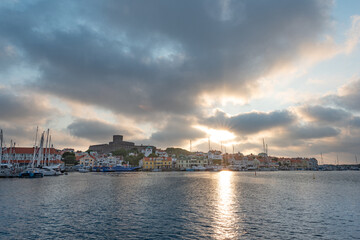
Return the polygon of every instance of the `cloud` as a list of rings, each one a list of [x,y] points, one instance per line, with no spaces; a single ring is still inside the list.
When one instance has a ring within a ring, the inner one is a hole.
[[[149,140],[149,142],[160,144],[163,146],[182,146],[185,142],[189,142],[189,140],[195,141],[196,139],[205,138],[207,137],[206,133],[197,129],[192,127],[193,123],[193,119],[188,119],[181,117],[175,117],[168,119],[167,123],[160,129],[152,134]]]
[[[348,120],[352,115],[352,114],[342,109],[333,108],[329,107],[325,107],[317,105],[313,106],[306,106],[301,109],[302,114],[303,114],[309,118],[313,121],[318,122],[324,122],[331,123]]]
[[[261,112],[255,112],[239,114],[231,117],[227,116],[224,112],[218,111],[216,112],[215,116],[204,119],[202,123],[208,126],[215,128],[221,128],[230,130],[235,132],[239,134],[253,134],[258,133],[265,130],[269,130],[278,127],[284,127],[290,124],[296,120],[296,117],[292,113],[287,110],[281,111],[274,111],[269,113]]]
[[[198,98],[202,92],[210,92],[214,95],[226,93],[239,96],[251,96],[257,85],[257,79],[265,75],[280,63],[295,59],[302,45],[314,42],[329,24],[329,12],[331,4],[325,2],[308,0],[289,3],[283,0],[257,3],[253,1],[229,1],[226,5],[205,1],[166,1],[156,3],[127,1],[108,1],[105,5],[97,1],[75,2],[71,1],[53,2],[41,1],[13,4],[0,10],[3,20],[0,24],[0,33],[7,42],[11,42],[23,55],[22,61],[26,61],[39,69],[41,75],[36,84],[36,89],[85,103],[91,104],[149,121],[159,119],[159,114],[190,115],[196,113],[198,106]]]
[[[130,139],[138,134],[140,130],[134,128],[130,126],[126,127],[127,128],[114,124],[112,124],[97,120],[81,119],[77,119],[67,127],[67,129],[71,135],[77,137],[87,139],[95,143],[95,141],[104,142],[111,140],[112,136],[117,134],[124,135]]]
[[[340,89],[338,94],[334,94],[328,95],[322,98],[321,101],[326,104],[331,104],[346,109],[350,111],[355,111],[359,112],[360,110],[360,105],[358,104],[360,101],[360,79],[359,79],[346,84],[341,88]]]
[[[8,88],[0,88],[0,112],[3,114],[0,114],[0,121],[6,122],[19,123],[23,123],[32,122],[34,125],[44,123],[45,120],[59,113],[57,110],[47,105],[45,99],[41,96],[32,96],[22,95],[18,96],[13,93],[12,89]]]
[[[332,127],[326,126],[308,125],[304,125],[306,126],[293,126],[288,129],[288,137],[299,140],[300,139],[314,139],[332,137],[338,136],[341,132],[339,130]]]

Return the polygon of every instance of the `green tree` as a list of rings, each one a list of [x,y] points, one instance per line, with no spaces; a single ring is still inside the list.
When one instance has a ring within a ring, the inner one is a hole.
[[[132,166],[137,166],[139,165],[139,161],[144,157],[144,154],[141,153],[136,156],[127,156],[123,159],[127,162],[130,162],[128,163]]]
[[[127,150],[123,148],[116,150],[111,153],[115,156],[123,156],[125,158],[128,154]]]
[[[62,160],[65,164],[66,165],[75,165],[79,163],[79,161],[76,161],[76,158],[74,153],[69,152],[65,152],[62,156]]]

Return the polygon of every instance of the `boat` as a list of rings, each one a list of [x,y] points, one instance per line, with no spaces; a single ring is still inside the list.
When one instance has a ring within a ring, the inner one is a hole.
[[[39,167],[40,165],[43,158],[43,154],[42,153],[44,141],[44,136],[45,132],[43,132],[41,138],[40,142],[40,146],[38,149],[36,144],[37,140],[38,128],[37,128],[35,140],[33,158],[29,164],[26,169],[19,173],[19,177],[22,178],[36,178],[43,177],[44,175],[44,171],[40,168]],[[36,160],[36,153],[38,153],[38,157]],[[35,161],[37,161],[37,162],[36,166],[39,166],[37,167],[35,167]]]
[[[15,149],[12,147],[15,147],[15,142],[14,145],[11,139],[11,142],[10,147],[8,160],[7,163],[2,163],[3,157],[3,131],[1,128],[0,133],[0,177],[3,178],[17,177],[18,173],[21,168],[19,168],[17,164],[17,166],[15,166],[12,164],[11,163],[11,155],[13,154],[12,150]],[[6,152],[6,147],[5,150]]]
[[[57,176],[61,174],[59,174],[54,170],[50,168],[44,167],[43,166],[40,170],[41,173],[42,171],[44,177],[45,176]]]
[[[117,166],[98,166],[92,167],[92,171],[99,172],[128,172],[137,171],[141,168],[139,167],[127,167],[119,165],[115,165]]]
[[[0,168],[0,177],[3,178],[13,177],[17,176],[15,174],[15,170],[12,164],[5,163],[1,163]]]
[[[38,168],[28,168],[26,169],[19,174],[19,177],[22,178],[42,178],[44,175],[42,171]]]
[[[85,173],[89,172],[89,169],[87,169],[83,167],[82,167],[77,170],[81,173]]]
[[[156,168],[151,171],[153,172],[161,172],[163,170],[159,168]]]

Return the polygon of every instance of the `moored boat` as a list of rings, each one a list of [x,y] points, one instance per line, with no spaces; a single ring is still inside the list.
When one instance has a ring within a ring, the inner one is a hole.
[[[44,176],[43,172],[41,172],[41,169],[37,168],[28,168],[26,169],[19,174],[19,177],[22,178],[40,178]]]

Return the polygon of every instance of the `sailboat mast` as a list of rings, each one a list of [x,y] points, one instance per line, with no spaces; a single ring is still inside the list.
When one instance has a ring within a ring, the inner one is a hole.
[[[37,125],[35,140],[34,145],[34,149],[33,158],[31,162],[31,168],[34,168],[35,159],[36,155],[37,145],[36,147],[37,142],[38,128],[38,127]]]
[[[13,142],[12,144],[12,140],[11,138],[10,144],[9,155],[8,160],[8,164],[12,163],[11,162],[12,156],[12,148]]]
[[[45,148],[44,155],[45,153],[45,159],[44,157],[43,161],[42,165],[46,165],[47,155],[48,148],[49,138],[49,128],[47,131],[46,139]]]
[[[39,151],[38,159],[37,164],[37,166],[41,165],[41,164],[43,161],[44,155],[43,150],[44,144],[45,132],[43,132],[40,140]]]
[[[47,159],[47,166],[51,165],[50,164],[51,149],[51,134],[49,137],[49,142],[48,146],[49,146],[48,150]]]
[[[0,165],[2,162],[3,148],[3,131],[1,128],[0,135],[0,147],[1,151],[0,152]]]

